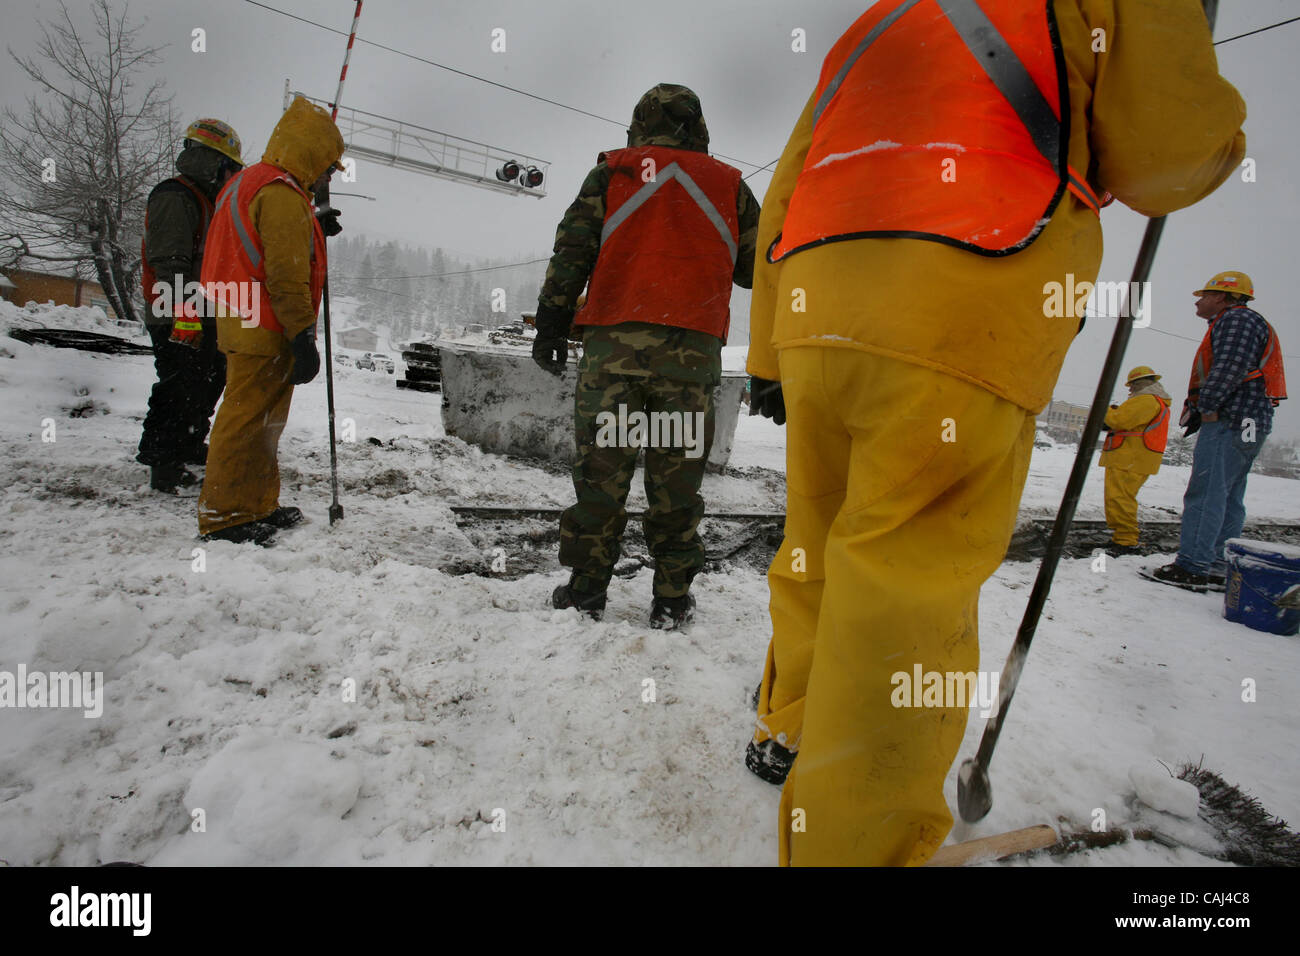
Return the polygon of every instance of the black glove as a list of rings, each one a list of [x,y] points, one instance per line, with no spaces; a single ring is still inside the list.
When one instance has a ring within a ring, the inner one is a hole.
[[[289,379],[291,385],[300,385],[312,381],[320,370],[320,357],[315,343],[313,327],[303,331],[292,340],[291,347],[294,360]]]
[[[316,216],[326,237],[334,237],[343,231],[339,221],[341,210],[326,206],[317,210]]]
[[[563,310],[539,305],[535,320],[537,334],[533,344],[532,356],[537,365],[546,371],[557,376],[562,376],[566,365],[568,354],[568,333],[572,323],[572,314]]]
[[[767,380],[751,375],[750,396],[750,415],[760,415],[772,419],[778,426],[786,423],[786,412],[782,389],[780,383]]]

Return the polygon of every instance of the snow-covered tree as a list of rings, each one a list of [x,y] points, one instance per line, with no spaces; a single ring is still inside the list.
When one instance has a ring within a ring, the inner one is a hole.
[[[79,274],[93,274],[121,319],[137,319],[140,242],[148,193],[172,171],[180,130],[161,80],[142,85],[142,74],[159,60],[160,48],[141,45],[140,27],[131,21],[125,3],[118,9],[108,0],[89,0],[95,28],[79,25],[61,2],[59,16],[42,24],[35,57],[10,54],[37,88],[21,114],[7,108],[0,122],[0,159],[5,183],[0,192],[0,224],[5,240],[3,258],[11,264],[26,258],[41,261],[73,263]]]

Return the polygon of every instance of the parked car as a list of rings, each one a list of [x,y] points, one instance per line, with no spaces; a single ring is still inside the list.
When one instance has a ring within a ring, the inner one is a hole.
[[[395,364],[392,359],[383,353],[364,352],[355,362],[357,368],[375,371],[383,370],[390,374],[395,373]]]

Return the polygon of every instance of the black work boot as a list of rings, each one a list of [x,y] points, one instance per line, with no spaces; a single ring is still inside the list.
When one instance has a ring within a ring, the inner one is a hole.
[[[1174,562],[1149,573],[1149,578],[1156,581],[1199,593],[1203,593],[1209,588],[1210,580],[1207,576],[1189,571]]]
[[[652,628],[676,630],[693,618],[696,601],[693,595],[689,594],[679,597],[654,597],[649,623]]]
[[[796,755],[785,748],[771,738],[760,743],[750,740],[745,756],[745,766],[759,778],[776,785],[783,785],[794,762]]]
[[[278,530],[290,528],[304,521],[304,515],[299,508],[291,506],[282,506],[277,508],[271,514],[261,520],[261,522],[269,525]]]
[[[192,487],[198,484],[198,478],[182,465],[154,465],[151,469],[151,475],[150,486],[152,490],[175,495],[179,489]]]
[[[269,545],[278,529],[264,520],[247,522],[220,529],[201,536],[202,541],[227,541],[233,543],[245,543],[250,542],[262,546]]]
[[[1142,550],[1140,546],[1136,545],[1128,545],[1118,544],[1111,542],[1105,546],[1104,551],[1111,557],[1138,555],[1142,554]]]
[[[569,583],[557,587],[552,594],[552,606],[557,609],[574,608],[594,620],[600,620],[606,605],[607,596],[604,590],[587,592],[574,589],[572,577]]]

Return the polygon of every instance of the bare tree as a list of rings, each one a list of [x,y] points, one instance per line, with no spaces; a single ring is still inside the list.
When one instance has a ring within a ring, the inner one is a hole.
[[[149,190],[170,173],[179,132],[170,98],[159,79],[140,89],[138,78],[159,61],[161,48],[141,45],[139,26],[131,22],[125,4],[117,11],[108,0],[91,0],[95,36],[78,26],[61,2],[61,16],[42,24],[34,58],[8,52],[38,88],[21,116],[7,108],[0,123],[0,157],[8,184],[0,193],[4,260],[11,265],[25,259],[74,263],[79,275],[94,274],[121,319],[137,320],[137,281],[144,213]]]

